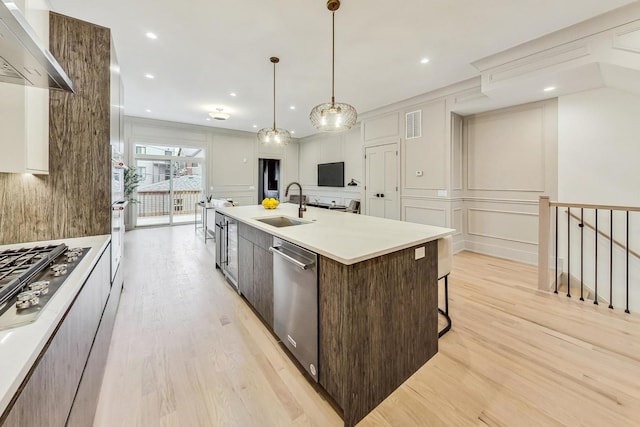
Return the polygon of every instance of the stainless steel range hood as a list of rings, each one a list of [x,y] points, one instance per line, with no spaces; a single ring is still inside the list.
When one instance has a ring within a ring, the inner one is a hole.
[[[0,0],[0,82],[4,82],[30,86],[62,90],[74,92],[74,85],[60,65],[38,38],[35,32],[12,0]]]

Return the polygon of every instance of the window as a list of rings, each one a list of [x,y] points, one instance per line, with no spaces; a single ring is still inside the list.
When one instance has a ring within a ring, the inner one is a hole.
[[[138,166],[137,169],[138,175],[145,177],[146,175],[146,167],[142,166]]]
[[[138,145],[136,147],[136,154],[146,154],[146,146],[142,146]]]

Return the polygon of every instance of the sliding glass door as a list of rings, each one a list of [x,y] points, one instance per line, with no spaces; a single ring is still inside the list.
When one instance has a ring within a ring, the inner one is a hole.
[[[204,150],[181,147],[166,147],[154,145],[136,144],[136,171],[143,178],[137,189],[135,200],[136,226],[148,226],[182,224],[201,220],[201,213],[195,204],[203,198],[204,190],[204,176],[203,172],[204,156]]]

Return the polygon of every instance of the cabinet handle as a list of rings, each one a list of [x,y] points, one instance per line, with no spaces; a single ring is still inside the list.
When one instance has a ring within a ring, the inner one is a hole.
[[[380,197],[383,198],[384,198],[384,194],[380,194]]]

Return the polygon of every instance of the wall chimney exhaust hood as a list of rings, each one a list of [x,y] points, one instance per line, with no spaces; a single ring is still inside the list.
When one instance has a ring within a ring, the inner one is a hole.
[[[60,65],[38,38],[35,32],[12,0],[0,0],[0,82],[54,89],[75,92],[73,84]]]

